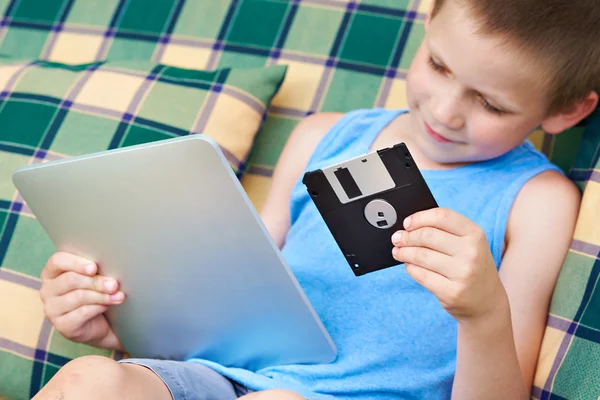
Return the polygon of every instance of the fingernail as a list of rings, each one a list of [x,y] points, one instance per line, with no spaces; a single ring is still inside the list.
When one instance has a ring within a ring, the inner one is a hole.
[[[109,279],[110,280],[106,280],[104,284],[105,289],[111,292],[117,289],[117,283],[115,280]]]
[[[411,217],[407,217],[403,222],[403,225],[405,229],[408,229],[410,227],[411,223]]]
[[[96,268],[94,264],[88,264],[85,268],[86,273],[92,275],[90,274],[94,274]]]
[[[402,233],[399,231],[397,231],[392,237],[392,241],[395,245],[396,244],[400,243],[402,237]]]
[[[124,299],[124,295],[123,292],[118,292],[116,293],[111,295],[110,297],[111,301],[115,302],[119,302],[123,300]]]
[[[398,253],[399,249],[396,247],[394,247],[392,251],[393,256],[396,257]]]

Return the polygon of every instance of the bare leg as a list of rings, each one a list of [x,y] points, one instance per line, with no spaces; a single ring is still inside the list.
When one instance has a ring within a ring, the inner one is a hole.
[[[237,400],[306,400],[301,396],[291,391],[276,389],[257,392],[255,392],[241,397]]]
[[[172,396],[163,381],[152,371],[142,366],[130,364],[120,364],[109,358],[97,356],[86,356],[74,360],[65,365],[32,400],[76,400],[83,399],[90,400],[101,399],[146,400],[172,400]]]

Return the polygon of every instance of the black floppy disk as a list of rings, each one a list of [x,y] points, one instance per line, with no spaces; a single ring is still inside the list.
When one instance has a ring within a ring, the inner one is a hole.
[[[403,142],[392,147],[374,151],[328,167],[305,173],[302,181],[343,254],[355,275],[358,276],[400,264],[392,256],[391,236],[395,231],[403,229],[402,225],[405,218],[419,211],[439,207],[408,150]]]

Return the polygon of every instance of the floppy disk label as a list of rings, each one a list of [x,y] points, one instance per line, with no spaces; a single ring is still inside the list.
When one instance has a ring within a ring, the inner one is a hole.
[[[322,170],[330,185],[336,194],[340,202],[344,204],[377,193],[394,188],[395,183],[379,155],[375,152],[359,156],[341,163],[324,168]]]

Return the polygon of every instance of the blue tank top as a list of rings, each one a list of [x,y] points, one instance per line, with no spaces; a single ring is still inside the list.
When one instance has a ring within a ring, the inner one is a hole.
[[[286,388],[297,392],[308,399],[354,399],[359,400],[412,399],[450,399],[456,360],[457,322],[442,307],[434,296],[411,278],[400,265],[359,277],[355,277],[300,180],[291,193],[291,224],[282,253],[338,348],[338,357],[333,363],[320,365],[285,365],[253,371],[224,367],[211,362],[195,360],[211,367],[224,375],[253,389]],[[549,170],[559,170],[529,143],[524,144],[495,159],[447,170],[422,170],[423,175],[439,205],[457,211],[475,222],[485,231],[496,265],[500,265],[508,216],[516,195],[526,182],[537,174]],[[306,171],[324,167],[368,152],[379,132],[405,110],[376,109],[352,111],[342,117],[320,142],[306,167]]]

